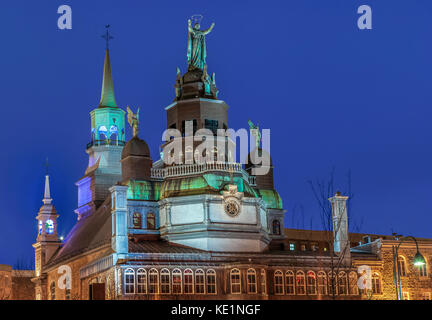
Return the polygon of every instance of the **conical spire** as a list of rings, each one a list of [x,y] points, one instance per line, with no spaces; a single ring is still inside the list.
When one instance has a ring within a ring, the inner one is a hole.
[[[49,177],[48,172],[45,177],[45,185],[44,196],[43,203],[46,204],[51,204],[52,200],[50,194],[50,190]]]
[[[106,48],[104,67],[102,87],[101,98],[99,105],[99,107],[117,107],[117,106],[114,95],[113,83],[110,63],[109,50],[107,49]]]

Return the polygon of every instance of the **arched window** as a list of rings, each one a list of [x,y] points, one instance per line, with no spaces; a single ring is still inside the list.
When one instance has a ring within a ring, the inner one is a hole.
[[[54,224],[53,220],[50,219],[46,221],[46,227],[45,225],[46,231],[46,233],[49,234],[53,234],[54,232]]]
[[[139,212],[135,212],[134,214],[133,212],[133,216],[132,220],[133,224],[133,228],[137,228],[138,229],[142,227],[142,217],[140,213]]]
[[[185,164],[193,164],[194,159],[193,158],[193,148],[191,146],[187,146],[185,149]]]
[[[97,140],[105,141],[103,140],[107,140],[107,128],[104,126],[100,126],[98,130],[99,139]]]
[[[352,295],[357,295],[359,294],[357,280],[358,282],[357,273],[353,271],[349,273],[349,294]]]
[[[148,213],[147,214],[147,229],[151,230],[155,230],[155,217],[154,213],[150,212]]]
[[[160,280],[161,294],[169,294],[170,292],[170,273],[168,269],[165,268],[161,270],[160,275]]]
[[[277,295],[281,295],[285,292],[284,291],[283,275],[282,271],[278,270],[276,270],[274,274],[274,284],[275,294]]]
[[[240,270],[235,268],[230,271],[231,287],[231,293],[234,294],[240,294],[241,292],[241,283]]]
[[[379,274],[380,273],[374,272],[372,276],[372,290],[373,294],[380,294],[382,293],[381,278]]]
[[[316,276],[315,272],[311,271],[308,271],[307,274],[307,294],[310,295],[315,295],[317,294],[316,283]]]
[[[56,294],[55,281],[51,282],[50,288],[50,292],[51,300],[56,300]]]
[[[147,292],[147,274],[145,269],[141,268],[137,270],[137,293],[140,294],[146,294]]]
[[[117,126],[113,125],[110,128],[110,140],[112,145],[116,145],[117,144],[118,134],[118,130]]]
[[[286,293],[286,294],[290,295],[294,295],[295,293],[295,288],[294,284],[295,284],[294,278],[294,274],[291,270],[287,270],[285,274]]]
[[[256,280],[256,270],[251,268],[247,270],[247,289],[249,294],[253,294],[257,293]]]
[[[174,269],[172,272],[172,293],[175,294],[181,294],[182,292],[182,274],[180,269]]]
[[[427,277],[427,263],[425,263],[425,264],[418,267],[419,275],[421,277]]]
[[[131,294],[135,293],[135,273],[133,269],[129,268],[127,269],[126,269],[124,274],[125,280],[124,279],[125,287],[125,293],[127,294]]]
[[[328,277],[328,289],[329,295],[337,295],[337,289],[336,276],[335,272],[329,272]]]
[[[346,295],[347,293],[347,277],[345,272],[344,271],[340,271],[338,275],[338,291],[340,295]]]
[[[211,151],[211,160],[216,162],[218,159],[218,148],[215,146],[214,146]]]
[[[279,220],[273,220],[272,225],[273,234],[278,235],[282,234],[281,233],[280,227],[280,223]]]
[[[260,284],[261,290],[261,294],[266,294],[266,273],[265,269],[261,269]]]
[[[187,294],[193,294],[193,271],[190,269],[185,269],[184,272],[184,293]]]
[[[209,269],[206,273],[207,277],[207,294],[215,294],[217,293],[216,286],[216,273],[213,269]]]
[[[159,292],[159,282],[158,271],[154,268],[153,268],[149,270],[149,293],[152,294],[158,294]]]
[[[401,276],[405,276],[407,275],[406,264],[406,260],[404,256],[399,255],[398,258],[398,265],[399,271]]]
[[[303,271],[297,271],[296,276],[296,284],[297,294],[300,295],[304,295],[306,294],[305,285],[305,275]]]
[[[201,269],[197,269],[195,272],[195,293],[198,294],[204,294],[205,292],[205,275],[203,270]]]
[[[318,293],[321,295],[327,295],[327,277],[325,272],[321,271],[319,272],[318,273]]]

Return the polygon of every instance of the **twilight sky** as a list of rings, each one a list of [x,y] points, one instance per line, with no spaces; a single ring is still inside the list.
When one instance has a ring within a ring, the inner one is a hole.
[[[3,227],[0,233],[0,263],[14,264],[19,260],[33,264],[33,247],[37,234],[35,217],[42,203],[45,158],[49,156],[52,194],[59,215],[59,234],[65,236],[76,221],[77,190],[74,184],[84,173],[88,160],[85,148],[90,139],[90,111],[99,104],[104,53],[103,26],[110,23],[113,36],[110,53],[117,104],[125,109],[127,104],[141,107],[140,136],[148,142],[155,160],[166,120],[164,108],[173,101],[176,66],[186,71],[187,18],[196,12],[204,15],[202,29],[215,22],[216,26],[207,39],[207,61],[209,73],[215,72],[220,97],[229,105],[229,126],[235,129],[246,128],[248,119],[259,121],[261,128],[271,128],[271,152],[275,166],[275,183],[287,209],[286,227],[321,228],[319,211],[307,181],[311,179],[326,179],[334,166],[336,173],[336,188],[345,189],[347,171],[352,172],[352,221],[361,232],[389,234],[393,231],[408,235],[431,237],[432,211],[432,89],[432,2],[427,0],[411,1],[339,0],[269,1],[34,1],[26,0],[18,4],[14,1],[1,1],[0,8],[1,48],[0,53],[0,95],[3,133],[0,137],[3,153],[0,159],[0,216]],[[373,13],[373,30],[358,30],[357,25],[357,8],[363,4],[371,5]],[[57,9],[62,3],[72,6],[72,30],[59,30]]]

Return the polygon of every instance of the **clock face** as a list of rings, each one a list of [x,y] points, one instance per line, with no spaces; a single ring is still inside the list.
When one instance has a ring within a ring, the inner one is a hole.
[[[240,206],[237,202],[232,200],[228,200],[225,204],[225,211],[228,215],[233,217],[238,215],[240,211]]]

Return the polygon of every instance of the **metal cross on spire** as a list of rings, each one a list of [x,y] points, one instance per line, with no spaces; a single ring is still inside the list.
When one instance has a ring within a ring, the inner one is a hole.
[[[109,50],[109,41],[113,38],[109,32],[110,25],[106,25],[105,28],[106,28],[106,32],[103,36],[102,34],[102,38],[104,38],[106,42],[106,50]]]
[[[49,175],[49,163],[48,158],[47,156],[45,165],[46,167],[46,175]]]

